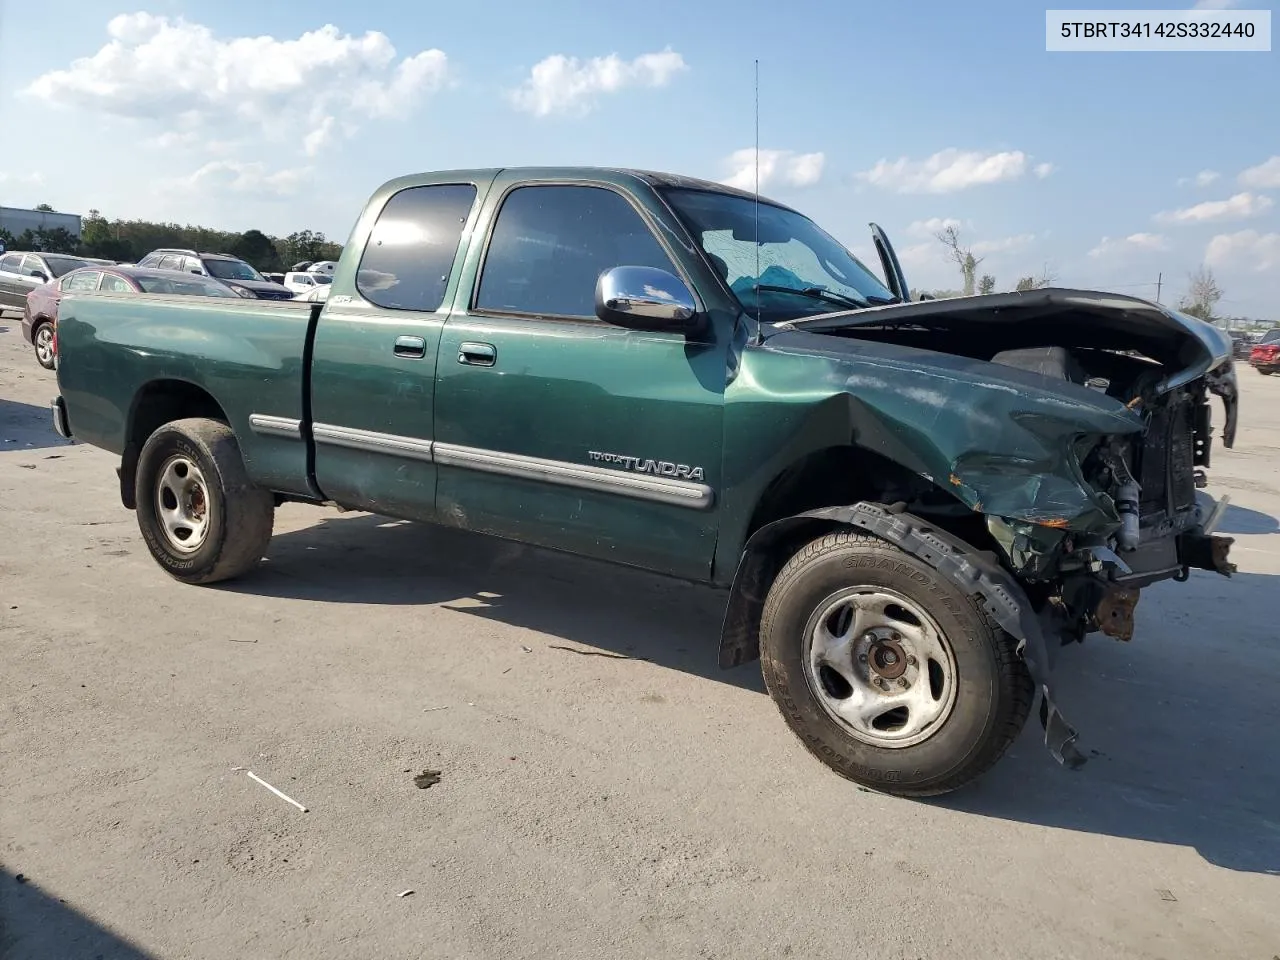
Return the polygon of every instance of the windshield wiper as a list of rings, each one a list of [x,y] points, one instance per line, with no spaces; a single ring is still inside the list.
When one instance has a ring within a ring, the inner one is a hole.
[[[773,292],[794,294],[840,306],[857,309],[863,309],[871,306],[871,302],[831,292],[819,287],[795,288],[779,285],[756,284],[753,289],[758,292]]]

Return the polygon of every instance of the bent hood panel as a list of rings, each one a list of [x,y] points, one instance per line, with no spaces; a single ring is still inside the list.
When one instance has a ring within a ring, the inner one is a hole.
[[[1035,374],[982,361],[894,345],[826,336],[798,330],[781,332],[747,353],[743,373],[774,396],[789,394],[845,407],[841,421],[852,424],[852,443],[884,455],[948,490],[975,511],[1072,529],[1097,530],[1114,526],[1119,520],[1111,500],[1091,490],[1082,479],[1075,446],[1077,438],[1141,432],[1142,418],[1105,393],[1072,384],[1051,382]]]
[[[1135,350],[1161,363],[1170,372],[1158,389],[1162,392],[1184,385],[1231,360],[1232,343],[1227,333],[1208,323],[1148,301],[1117,294],[1062,288],[1048,288],[1032,291],[914,302],[813,316],[778,326],[817,333],[861,327],[914,326],[962,333],[967,329],[981,328],[988,333],[998,327],[1003,349],[1047,345]]]

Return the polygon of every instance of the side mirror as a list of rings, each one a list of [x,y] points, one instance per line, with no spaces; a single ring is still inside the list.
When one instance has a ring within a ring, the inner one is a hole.
[[[695,319],[697,307],[691,292],[682,280],[668,271],[644,266],[620,266],[604,271],[596,281],[595,310],[598,318],[612,324],[632,329],[656,331],[661,330],[693,331],[697,324]]]

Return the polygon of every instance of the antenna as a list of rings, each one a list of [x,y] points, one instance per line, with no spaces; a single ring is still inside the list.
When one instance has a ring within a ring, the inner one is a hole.
[[[757,57],[754,62],[755,79],[754,102],[755,127],[754,164],[754,231],[755,261],[755,307],[757,326],[756,336],[760,337],[761,310],[760,301],[761,290],[759,225],[759,173],[760,161],[759,152],[760,148],[759,127],[759,61]]]

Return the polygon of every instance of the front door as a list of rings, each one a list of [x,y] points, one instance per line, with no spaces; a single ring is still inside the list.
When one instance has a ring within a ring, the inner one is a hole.
[[[488,183],[456,182],[415,186],[393,193],[377,215],[360,261],[348,282],[358,290],[360,297],[330,297],[321,315],[314,339],[311,398],[317,484],[324,497],[344,505],[400,517],[431,519],[434,512],[436,472],[431,453],[437,349],[447,308],[453,297],[456,259],[465,227]],[[359,237],[353,237],[351,249],[358,249]]]
[[[680,275],[670,256],[633,200],[609,186],[551,182],[525,185],[500,177],[492,189],[498,199],[476,233],[455,307],[442,333],[437,371],[436,420],[437,508],[441,521],[479,531],[694,578],[708,575],[714,550],[721,477],[722,417],[728,335],[713,330],[699,343],[679,333],[628,331],[594,317],[595,282],[601,271],[626,264],[656,267]]]

